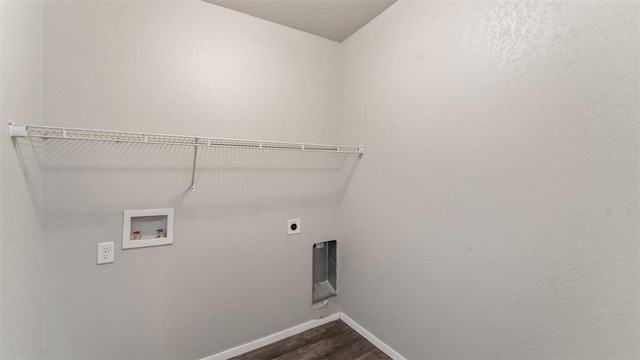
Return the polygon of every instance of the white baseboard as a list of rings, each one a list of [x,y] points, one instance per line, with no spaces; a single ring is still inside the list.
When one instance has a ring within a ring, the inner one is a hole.
[[[370,342],[375,346],[386,354],[390,357],[395,360],[406,360],[405,358],[386,344],[372,334],[345,314],[340,312],[340,319],[343,321]]]
[[[204,358],[201,360],[226,360],[257,349],[311,329],[339,319],[343,321],[366,339],[394,360],[407,360],[390,347],[361,326],[345,314],[340,312],[325,317],[320,319],[312,320],[279,332],[224,351]]]
[[[226,360],[231,358],[279,341],[286,338],[339,319],[341,314],[335,313],[322,318],[309,321],[304,323],[247,343],[224,351],[204,358],[201,360]]]

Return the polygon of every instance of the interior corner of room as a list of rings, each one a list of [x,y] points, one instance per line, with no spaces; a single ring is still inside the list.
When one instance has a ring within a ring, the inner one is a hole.
[[[403,359],[640,359],[640,187],[640,3],[632,2],[340,0],[279,1],[0,1],[0,359],[184,359],[219,360],[232,358]]]

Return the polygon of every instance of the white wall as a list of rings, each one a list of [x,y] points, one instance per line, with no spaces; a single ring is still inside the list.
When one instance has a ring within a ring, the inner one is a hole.
[[[192,148],[105,143],[46,141],[44,165],[44,257],[43,352],[47,358],[177,359],[200,358],[338,310],[336,301],[326,310],[313,310],[311,304],[311,250],[314,242],[338,237],[339,159],[330,155],[224,149],[199,151],[195,193],[187,192],[191,177]],[[333,143],[337,140],[338,44],[199,1],[182,2],[46,2],[44,6],[44,120],[47,125],[216,136]],[[120,250],[123,209],[162,208],[175,208],[174,245],[132,250]],[[97,242],[116,241],[115,264],[95,266]],[[302,235],[286,236],[286,219],[301,217]]]
[[[41,147],[39,141],[29,142],[15,148],[9,137],[6,122],[10,119],[36,124],[42,122],[42,58],[41,54],[42,32],[42,5],[36,2],[1,1],[0,6],[0,172],[0,318],[0,358],[7,359],[41,358],[42,353],[41,316],[42,242],[41,213],[42,199],[42,178],[40,165]]]
[[[342,203],[342,310],[408,359],[509,359],[522,358],[637,359],[639,355],[638,210],[639,157],[638,46],[639,3],[635,2],[490,2],[474,3],[399,1],[341,45],[342,84],[340,142],[366,142],[367,152],[353,172]]]
[[[638,57],[638,3],[453,3],[400,1],[341,45],[200,2],[45,2],[4,2],[0,2],[2,22],[1,120],[71,126],[315,142],[367,143],[367,153],[359,162],[322,155],[208,149],[200,153],[196,193],[189,193],[191,150],[183,148],[47,141],[43,152],[40,143],[21,139],[14,148],[2,125],[0,206],[2,358],[199,358],[337,310],[338,303],[321,312],[310,307],[311,243],[341,236],[340,306],[347,314],[408,358],[638,358],[638,340]],[[175,243],[171,246],[121,251],[121,210],[170,206],[176,209]],[[116,241],[116,264],[95,266],[95,245],[102,241]],[[301,216],[304,234],[294,237],[284,236],[284,220]],[[44,225],[38,227],[43,205]]]

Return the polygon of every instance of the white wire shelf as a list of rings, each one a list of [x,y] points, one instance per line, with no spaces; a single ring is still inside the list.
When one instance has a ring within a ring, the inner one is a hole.
[[[190,146],[194,148],[193,164],[190,189],[195,192],[195,177],[198,148],[203,147],[241,148],[267,150],[278,150],[335,153],[340,154],[364,154],[364,146],[302,143],[221,138],[198,136],[190,136],[116,131],[30,125],[20,125],[9,121],[9,133],[12,138],[21,137],[30,137],[46,139],[101,141],[124,143],[158,144],[167,145]]]
[[[174,135],[101,130],[43,126],[37,125],[21,125],[10,123],[10,137],[33,137],[47,139],[56,139],[136,143],[206,147],[244,148],[270,150],[291,150],[315,152],[324,152],[346,154],[364,154],[364,146],[303,143],[238,139],[219,138],[211,137]]]

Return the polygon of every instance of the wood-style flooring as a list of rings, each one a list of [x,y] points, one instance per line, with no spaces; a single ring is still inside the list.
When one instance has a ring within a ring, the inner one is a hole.
[[[389,357],[346,324],[339,319],[255,350],[233,358],[235,360],[274,360],[375,360],[390,359]]]

